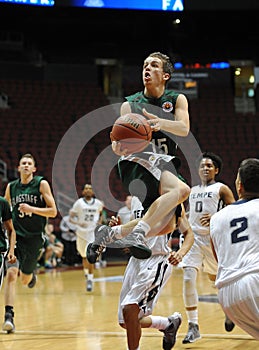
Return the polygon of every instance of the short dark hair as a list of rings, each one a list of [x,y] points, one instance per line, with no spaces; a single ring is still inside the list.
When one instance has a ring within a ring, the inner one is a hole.
[[[246,192],[259,193],[259,159],[255,158],[248,158],[243,160],[240,164],[239,170],[238,171],[240,179],[241,182]]]
[[[169,74],[171,79],[171,77],[174,71],[174,67],[172,61],[171,63],[170,57],[165,54],[162,53],[157,51],[157,52],[150,53],[148,57],[156,57],[160,59],[162,61],[163,65],[163,70],[164,72]]]
[[[25,158],[29,158],[33,160],[35,167],[36,165],[36,161],[32,154],[30,153],[27,153],[23,154],[20,158],[20,162],[21,160],[21,159]]]
[[[211,159],[216,169],[217,168],[218,170],[218,174],[216,175],[219,175],[222,170],[223,166],[223,162],[221,157],[213,152],[206,151],[202,153],[198,160],[198,167],[199,167],[201,160],[205,158]]]
[[[86,186],[88,186],[92,188],[92,185],[89,183],[87,183],[82,186],[82,190],[84,190]]]

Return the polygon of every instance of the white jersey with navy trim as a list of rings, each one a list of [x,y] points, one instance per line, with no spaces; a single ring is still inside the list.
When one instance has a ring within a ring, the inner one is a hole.
[[[76,224],[76,235],[89,242],[93,242],[95,238],[94,235],[94,230],[98,222],[100,217],[100,213],[103,208],[103,204],[98,198],[93,198],[89,201],[82,197],[77,200],[72,207],[72,211],[76,213],[77,219],[80,224],[84,223],[85,227],[80,226]]]
[[[152,251],[151,257],[147,259],[139,259],[132,257],[130,258],[125,271],[121,290],[118,308],[118,317],[119,323],[124,323],[123,312],[124,306],[130,304],[137,304],[139,307],[139,318],[152,314],[152,312],[158,300],[160,293],[172,274],[173,266],[169,263],[168,258],[171,251],[167,244],[168,240],[167,235],[162,235],[160,236],[148,238],[146,242]],[[132,215],[136,218],[141,218],[143,213],[143,208],[141,203],[137,197],[133,196],[132,198],[131,205]]]
[[[217,182],[210,185],[206,186],[201,185],[193,186],[190,193],[189,198],[189,222],[193,231],[198,234],[203,235],[209,235],[209,226],[202,226],[200,221],[201,217],[205,214],[210,214],[212,215],[221,209],[224,205],[223,201],[220,198],[220,189],[223,183]]]
[[[249,201],[239,201],[228,206],[217,213],[211,218],[210,227],[210,233],[218,259],[218,272],[215,284],[219,288],[227,284],[231,283],[245,275],[251,273],[259,273],[259,199],[254,199]]]

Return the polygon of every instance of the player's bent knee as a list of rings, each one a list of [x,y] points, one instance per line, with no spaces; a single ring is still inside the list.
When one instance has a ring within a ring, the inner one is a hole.
[[[127,324],[133,320],[138,319],[139,311],[139,306],[136,304],[128,304],[123,307],[123,316],[125,323],[126,324]]]
[[[15,268],[16,269],[12,268],[8,268],[7,272],[6,279],[8,282],[9,283],[15,282],[17,280],[18,274],[18,270]]]

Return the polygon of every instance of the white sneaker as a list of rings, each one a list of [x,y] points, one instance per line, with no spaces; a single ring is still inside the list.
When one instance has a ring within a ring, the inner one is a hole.
[[[8,332],[6,333],[11,333],[15,332],[15,327],[13,319],[14,315],[14,313],[12,312],[6,312],[5,314],[5,318],[4,322],[2,326],[2,330]]]

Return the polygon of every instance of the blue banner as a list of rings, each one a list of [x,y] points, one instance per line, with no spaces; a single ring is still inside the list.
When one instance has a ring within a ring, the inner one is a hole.
[[[71,5],[81,7],[102,8],[125,9],[151,10],[177,11],[183,11],[184,7],[183,0],[71,0]]]
[[[54,6],[55,2],[55,0],[0,0],[0,3],[6,3],[22,5],[27,5],[44,6]]]

